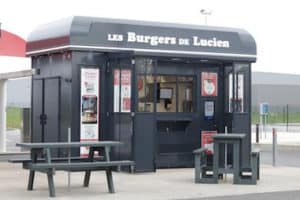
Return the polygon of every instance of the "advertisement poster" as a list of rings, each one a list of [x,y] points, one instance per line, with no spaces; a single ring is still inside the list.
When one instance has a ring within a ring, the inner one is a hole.
[[[242,74],[238,74],[238,84],[237,99],[238,97],[237,104],[237,112],[244,112],[244,75]]]
[[[114,112],[130,112],[131,110],[131,70],[121,70],[121,74],[120,75],[120,70],[114,70]]]
[[[80,137],[80,141],[98,141],[99,119],[99,70],[95,69],[83,68],[81,71],[81,118]],[[80,156],[84,157],[88,155],[88,147],[81,147],[80,152]]]
[[[212,155],[213,153],[213,140],[212,136],[215,134],[217,134],[217,131],[201,131],[201,147],[203,147],[208,149],[206,153],[208,154],[206,155]]]
[[[202,81],[202,85],[201,94],[203,96],[217,96],[217,88],[218,78],[217,73],[209,72],[202,72],[201,77]]]
[[[205,119],[210,120],[214,118],[214,111],[215,113],[214,108],[214,101],[205,101],[204,104],[205,105],[204,108],[205,106],[204,113]]]
[[[131,110],[131,70],[122,70],[121,73],[121,112],[130,112]]]
[[[114,112],[119,112],[119,108],[120,92],[120,70],[114,70]]]

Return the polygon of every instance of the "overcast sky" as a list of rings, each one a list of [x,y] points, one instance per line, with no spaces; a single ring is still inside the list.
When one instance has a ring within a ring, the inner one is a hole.
[[[200,9],[212,10],[212,14],[208,19],[208,25],[243,28],[250,32],[256,40],[258,51],[258,60],[252,69],[259,71],[294,73],[300,74],[300,65],[298,59],[300,56],[300,31],[299,24],[300,14],[299,9],[300,7],[296,0],[274,0],[270,1],[256,0],[187,0],[182,1],[176,0],[88,0],[81,1],[53,0],[43,1],[39,0],[2,0],[0,4],[0,20],[3,29],[17,34],[26,39],[29,33],[38,25],[66,17],[76,15],[143,20],[195,24],[204,25],[204,17],[200,15]]]

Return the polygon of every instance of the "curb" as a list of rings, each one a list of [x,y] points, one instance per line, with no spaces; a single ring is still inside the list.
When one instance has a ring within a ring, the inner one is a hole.
[[[277,146],[277,150],[300,150],[300,145],[294,144],[278,144]],[[272,144],[262,144],[252,143],[252,149],[259,149],[265,151],[272,151]]]

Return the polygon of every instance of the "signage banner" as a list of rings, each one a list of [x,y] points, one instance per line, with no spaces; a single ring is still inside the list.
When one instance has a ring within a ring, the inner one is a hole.
[[[215,134],[217,134],[217,131],[201,131],[201,147],[203,147],[208,149],[206,153],[208,154],[206,155],[212,155],[213,153],[213,140],[212,136]]]
[[[99,94],[99,69],[83,68],[81,70],[81,118],[80,137],[80,141],[98,141],[99,139],[99,99],[100,101]],[[88,156],[88,151],[89,149],[85,147],[81,147],[80,151],[80,155],[84,157]]]
[[[139,49],[152,49],[186,51],[191,52],[189,51],[197,52],[201,51],[205,52],[222,53],[240,53],[240,39],[239,34],[234,34],[230,31],[225,31],[198,29],[189,29],[182,27],[182,28],[155,26],[151,25],[151,26],[127,24],[109,23],[95,23],[92,30],[98,31],[97,40],[97,41],[91,39],[86,43],[92,44],[91,41],[95,46],[110,47],[115,47]]]
[[[218,74],[213,72],[202,72],[201,77],[202,81],[200,82],[202,83],[201,90],[201,95],[204,96],[217,96],[218,94],[217,88],[218,86]]]

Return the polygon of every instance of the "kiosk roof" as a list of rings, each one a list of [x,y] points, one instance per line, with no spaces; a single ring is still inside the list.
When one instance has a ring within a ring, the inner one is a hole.
[[[240,60],[254,62],[256,61],[256,43],[252,36],[246,31],[241,29],[191,25],[170,23],[151,22],[130,20],[100,18],[75,16],[39,26],[29,35],[27,45],[27,55],[36,55],[65,50],[81,50],[109,52],[119,51],[130,51],[138,55],[174,56],[197,57],[210,59]]]

